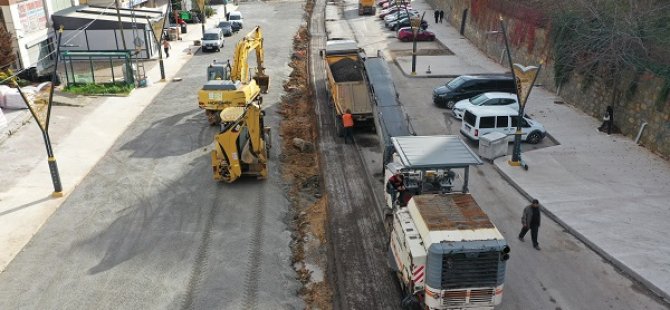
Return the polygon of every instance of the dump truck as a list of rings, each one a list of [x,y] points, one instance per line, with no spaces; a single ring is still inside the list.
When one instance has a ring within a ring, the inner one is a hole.
[[[331,98],[338,135],[342,136],[343,133],[342,116],[346,110],[350,110],[354,120],[354,127],[361,127],[374,128],[374,122],[372,106],[367,82],[364,70],[364,63],[365,55],[363,50],[358,47],[356,41],[352,40],[332,40],[326,42],[326,49],[321,53],[325,61],[325,67],[327,79],[327,90]]]
[[[375,15],[376,11],[375,2],[375,0],[359,0],[358,13],[360,15]]]
[[[393,155],[393,161],[386,165],[390,173],[401,173],[404,177],[403,183],[406,189],[399,195],[393,195],[387,186],[386,200],[393,210],[392,228],[389,244],[389,266],[396,273],[404,293],[402,304],[404,308],[417,309],[492,309],[501,303],[507,262],[511,250],[503,236],[467,189],[468,170],[470,165],[480,165],[481,161],[458,136],[410,136],[392,138],[396,151]],[[465,173],[462,178],[455,172],[462,169]],[[400,196],[393,202],[390,196]]]

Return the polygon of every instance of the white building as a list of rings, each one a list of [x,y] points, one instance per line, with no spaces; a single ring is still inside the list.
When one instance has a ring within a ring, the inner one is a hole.
[[[16,60],[12,67],[15,69],[34,68],[37,75],[47,73],[54,63],[55,55],[51,54],[55,49],[55,43],[56,39],[54,34],[51,16],[56,12],[80,5],[81,0],[0,0],[0,25],[4,25],[5,29],[14,35],[14,45]],[[143,6],[152,6],[167,3],[163,0],[119,0],[119,7],[124,8]],[[113,0],[91,0],[97,5],[111,6],[114,10]],[[86,0],[81,1],[86,4]]]

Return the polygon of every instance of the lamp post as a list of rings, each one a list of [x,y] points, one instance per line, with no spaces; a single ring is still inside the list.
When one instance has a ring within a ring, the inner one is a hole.
[[[507,57],[515,85],[517,101],[519,104],[519,109],[517,117],[517,127],[515,132],[512,158],[508,163],[512,166],[522,166],[521,153],[521,142],[523,118],[526,103],[541,67],[530,66],[526,67],[519,64],[513,64],[510,51],[506,32],[506,28],[501,16],[500,18],[500,24],[503,35]]]
[[[62,184],[60,178],[57,164],[51,143],[49,133],[49,122],[54,90],[57,79],[57,73],[58,61],[60,57],[60,49],[63,30],[63,26],[61,25],[57,33],[56,56],[54,70],[51,81],[51,86],[49,90],[49,95],[47,103],[46,112],[43,113],[40,109],[36,109],[19,87],[15,77],[13,77],[12,82],[17,88],[20,95],[28,107],[31,114],[35,120],[42,133],[43,139],[46,147],[48,158],[48,164],[53,185],[54,191],[52,194],[53,197],[62,197],[63,193]]]
[[[417,35],[421,25],[421,20],[422,22],[425,15],[425,11],[420,18],[418,17],[411,17],[408,10],[405,5],[405,11],[407,12],[407,16],[410,20],[410,25],[412,30],[413,36],[412,62],[412,66],[411,73],[412,76],[416,76],[417,44]]]

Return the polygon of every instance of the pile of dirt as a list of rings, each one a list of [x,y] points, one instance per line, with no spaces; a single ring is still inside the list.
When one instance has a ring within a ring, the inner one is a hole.
[[[362,81],[363,79],[360,62],[354,60],[349,58],[344,58],[340,60],[329,65],[334,78],[336,82]]]
[[[322,196],[322,186],[317,152],[314,148],[300,148],[296,146],[295,140],[317,146],[317,125],[308,67],[308,48],[310,40],[309,31],[306,26],[301,26],[294,38],[292,60],[289,65],[293,70],[288,81],[283,85],[286,95],[282,97],[279,113],[282,117],[279,133],[282,139],[281,170],[285,181],[289,184],[288,197],[291,203],[293,216],[292,225],[292,246],[293,255],[292,259],[299,279],[303,285],[300,294],[305,301],[308,309],[332,309],[332,293],[325,279],[316,280],[312,279],[312,272],[306,266],[315,266],[324,271],[326,267],[325,255],[314,255],[314,248],[322,249],[326,241],[326,198]],[[306,19],[309,23],[314,1],[308,0],[306,7]]]

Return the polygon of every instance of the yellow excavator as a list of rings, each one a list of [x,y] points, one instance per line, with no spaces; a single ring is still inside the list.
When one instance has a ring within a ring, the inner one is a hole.
[[[221,125],[221,132],[215,137],[214,148],[211,152],[211,157],[214,180],[231,183],[244,175],[255,176],[259,179],[265,179],[268,173],[267,164],[271,145],[270,136],[270,128],[264,126],[264,112],[256,102],[252,102],[243,107],[226,107],[220,113]]]
[[[233,62],[223,69],[218,68],[222,64],[212,65],[208,68],[208,80],[198,93],[199,108],[205,109],[209,124],[214,125],[221,121],[219,115],[228,106],[243,107],[253,102],[261,103],[261,93],[267,93],[269,86],[269,77],[265,74],[264,61],[263,36],[260,26],[257,26],[239,41],[235,49]],[[248,55],[251,50],[255,50],[256,54],[257,65],[254,76],[250,76],[248,60]]]

